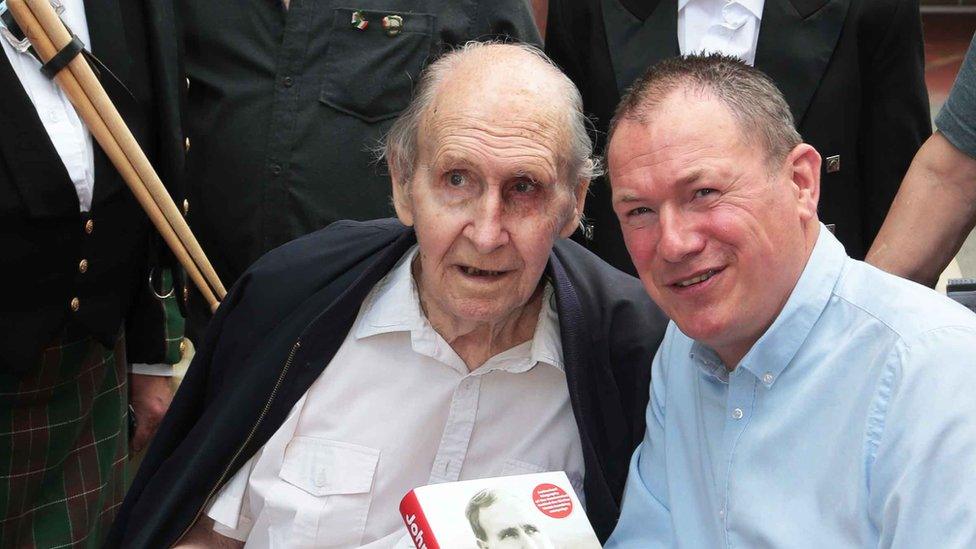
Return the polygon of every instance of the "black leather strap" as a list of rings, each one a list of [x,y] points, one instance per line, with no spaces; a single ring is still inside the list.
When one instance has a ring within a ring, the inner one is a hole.
[[[77,36],[72,35],[72,40],[53,56],[48,62],[43,64],[40,70],[48,79],[53,79],[55,75],[67,66],[77,55],[83,51],[85,46]]]

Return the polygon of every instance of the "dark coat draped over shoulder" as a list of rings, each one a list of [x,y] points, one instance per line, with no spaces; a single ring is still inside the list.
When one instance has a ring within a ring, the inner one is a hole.
[[[366,222],[339,222],[269,252],[242,276],[219,308],[121,508],[108,541],[108,547],[170,547],[184,534],[216,492],[276,431],[295,404],[324,370],[346,337],[366,296],[416,241],[414,231],[391,219]],[[555,289],[568,388],[581,439],[585,465],[584,485],[588,515],[601,541],[607,539],[616,522],[630,455],[643,436],[651,362],[668,321],[647,296],[639,281],[614,269],[572,241],[559,240],[551,253],[546,273]]]

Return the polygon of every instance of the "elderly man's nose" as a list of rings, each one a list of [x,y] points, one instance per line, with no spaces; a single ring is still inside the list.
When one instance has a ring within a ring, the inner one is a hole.
[[[464,230],[465,236],[474,243],[480,253],[488,253],[508,243],[509,235],[503,221],[503,213],[500,202],[489,200],[479,210]]]
[[[680,262],[702,250],[704,246],[704,240],[690,221],[686,216],[676,212],[662,211],[659,218],[660,228],[660,237],[658,243],[658,254],[666,261],[674,263]]]

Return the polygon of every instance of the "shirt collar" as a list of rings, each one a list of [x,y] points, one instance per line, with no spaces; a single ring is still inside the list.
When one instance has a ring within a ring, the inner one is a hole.
[[[352,330],[357,340],[379,334],[406,331],[414,335],[433,330],[422,310],[416,285],[412,275],[411,265],[418,252],[418,246],[414,245],[404,255],[385,278],[380,281],[363,303],[360,316]],[[481,374],[498,369],[503,369],[515,373],[526,371],[539,362],[549,364],[565,372],[558,316],[552,284],[546,282],[543,291],[542,304],[532,340],[507,350],[493,357],[475,372]],[[419,339],[430,340],[425,335]]]
[[[728,3],[736,3],[743,6],[745,8],[754,16],[761,21],[765,0],[733,0],[730,2],[725,2],[722,0],[678,0],[677,9],[679,12],[692,1],[702,2],[705,1],[717,1],[723,4]]]
[[[419,296],[411,271],[412,262],[420,249],[415,243],[401,258],[387,275],[377,283],[362,305],[360,316],[352,330],[357,340],[379,334],[401,331],[411,331],[423,328],[426,321],[420,306]]]
[[[737,367],[752,373],[766,386],[771,387],[798,351],[827,305],[842,272],[847,256],[841,243],[821,223],[817,241],[809,259],[784,307],[772,324],[742,359]],[[691,357],[699,362],[699,367],[706,373],[724,381],[728,381],[728,372],[715,352],[695,341],[691,351]]]

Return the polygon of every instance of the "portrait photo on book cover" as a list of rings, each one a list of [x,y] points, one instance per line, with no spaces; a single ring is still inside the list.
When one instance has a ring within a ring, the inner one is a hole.
[[[473,547],[480,549],[583,549],[592,546],[590,542],[592,535],[588,529],[573,529],[575,521],[563,521],[573,510],[573,503],[563,490],[553,485],[542,486],[542,499],[552,499],[552,504],[540,503],[539,488],[533,492],[519,493],[511,488],[490,488],[478,490],[470,497],[464,511],[473,536]],[[546,488],[554,493],[550,496],[545,493]]]

